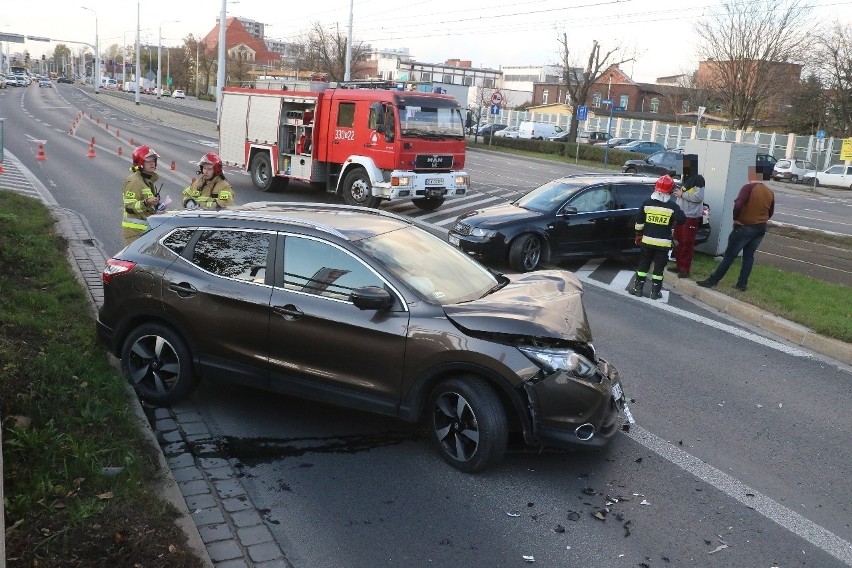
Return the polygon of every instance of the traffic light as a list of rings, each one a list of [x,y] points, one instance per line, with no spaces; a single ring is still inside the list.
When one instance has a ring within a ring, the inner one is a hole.
[[[46,59],[45,53],[44,55],[43,53],[41,57],[42,61],[45,61]]]

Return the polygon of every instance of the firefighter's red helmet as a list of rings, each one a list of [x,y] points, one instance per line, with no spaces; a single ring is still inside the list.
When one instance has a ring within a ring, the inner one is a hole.
[[[152,158],[156,160],[159,156],[153,149],[144,145],[136,148],[132,154],[132,167],[141,167],[145,160]]]
[[[214,175],[221,176],[223,173],[222,162],[218,155],[212,152],[209,152],[202,156],[202,157],[198,163],[199,171],[203,167],[201,166],[209,164],[213,166],[214,171]]]
[[[665,194],[671,194],[674,186],[674,181],[669,175],[665,175],[660,177],[657,181],[655,185],[655,191]]]

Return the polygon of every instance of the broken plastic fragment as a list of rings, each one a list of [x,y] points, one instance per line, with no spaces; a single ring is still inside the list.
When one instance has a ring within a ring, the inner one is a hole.
[[[602,511],[598,511],[592,514],[594,515],[592,516],[599,520],[604,521],[605,521],[606,517],[606,513]]]
[[[727,544],[721,544],[713,550],[708,552],[708,554],[713,554],[729,547],[728,546]]]
[[[535,562],[534,556],[530,555],[523,555],[523,558],[526,562],[531,563]]]
[[[597,492],[594,488],[590,487],[585,487],[582,492],[585,494],[589,495],[593,495],[597,494]]]
[[[648,501],[643,499],[640,503],[640,505],[650,505],[650,501],[649,503]]]
[[[506,511],[507,516],[514,517],[520,517],[520,513],[512,511]]]

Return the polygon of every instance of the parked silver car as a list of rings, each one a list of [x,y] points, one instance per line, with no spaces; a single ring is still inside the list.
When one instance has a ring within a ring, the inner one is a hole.
[[[780,181],[788,181],[794,183],[804,180],[807,176],[813,178],[817,170],[815,163],[805,160],[792,158],[779,160],[774,166],[771,176],[773,180]]]

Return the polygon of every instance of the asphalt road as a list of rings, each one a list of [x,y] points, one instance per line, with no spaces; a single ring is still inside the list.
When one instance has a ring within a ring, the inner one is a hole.
[[[517,446],[500,466],[477,477],[458,473],[436,458],[417,428],[389,419],[232,386],[203,384],[188,406],[199,412],[211,436],[195,449],[210,448],[237,474],[249,498],[293,566],[306,567],[467,565],[484,567],[526,565],[523,556],[534,556],[536,566],[810,566],[819,567],[852,566],[852,426],[847,418],[852,398],[852,368],[785,344],[672,293],[662,303],[628,296],[619,286],[620,268],[603,262],[584,274],[585,300],[597,351],[620,368],[638,425],[603,452],[527,452]],[[0,115],[6,119],[5,147],[21,159],[61,205],[82,213],[106,251],[120,249],[118,189],[127,172],[129,137],[157,148],[166,192],[175,197],[194,174],[193,164],[214,140],[116,112],[73,87],[62,85],[55,89],[8,89],[0,93]],[[477,201],[498,202],[567,171],[568,166],[471,151],[468,167],[477,180]],[[298,186],[284,194],[262,194],[253,189],[247,176],[229,171],[240,203],[261,199],[336,200],[333,196]],[[401,204],[392,209],[446,228],[469,203],[459,202],[427,214]],[[97,158],[85,158],[92,136],[97,137]],[[47,160],[35,160],[39,142],[45,145]]]

